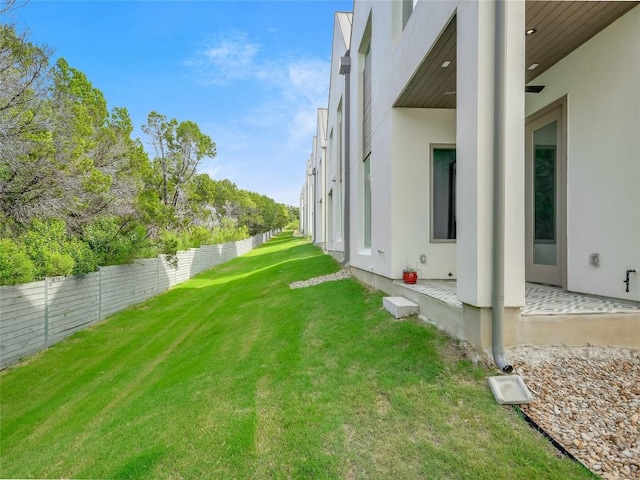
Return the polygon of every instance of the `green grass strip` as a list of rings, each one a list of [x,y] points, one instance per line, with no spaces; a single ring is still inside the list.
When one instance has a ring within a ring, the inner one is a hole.
[[[485,381],[491,373],[462,359],[454,343],[433,328],[413,320],[398,322],[382,309],[382,296],[350,278],[291,291],[287,284],[338,271],[339,265],[312,245],[285,232],[258,249],[204,273],[162,295],[118,314],[0,374],[0,478],[193,478],[462,479],[558,479],[593,478],[586,468],[558,456],[551,446],[510,409],[496,405]]]

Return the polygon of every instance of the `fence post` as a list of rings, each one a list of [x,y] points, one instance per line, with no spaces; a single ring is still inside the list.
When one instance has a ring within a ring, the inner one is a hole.
[[[45,276],[45,305],[44,314],[45,318],[44,319],[44,348],[46,349],[48,345],[48,335],[49,325],[48,321],[49,313],[49,290],[50,278]]]
[[[133,294],[132,305],[135,305],[136,303],[136,268],[135,259],[133,262]]]
[[[102,284],[103,286],[102,277],[102,267],[98,267],[98,273],[99,277],[98,281],[99,285],[99,293],[98,298],[99,296],[98,311],[98,321],[102,321]]]

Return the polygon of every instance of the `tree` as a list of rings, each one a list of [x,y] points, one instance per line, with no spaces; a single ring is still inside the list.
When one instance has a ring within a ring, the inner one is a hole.
[[[147,160],[140,145],[130,139],[133,127],[126,108],[115,108],[109,114],[103,94],[95,88],[83,73],[69,66],[64,59],[59,59],[53,71],[53,85],[51,99],[55,112],[53,126],[52,150],[53,162],[61,173],[56,180],[56,192],[49,198],[61,211],[57,211],[67,217],[69,226],[78,233],[84,225],[91,222],[98,215],[131,215],[133,211],[131,200],[142,183],[138,171]]]
[[[37,46],[28,42],[25,35],[18,35],[13,26],[2,24],[0,28],[0,213],[7,215],[23,204],[23,196],[38,183],[42,177],[40,165],[33,161],[25,161],[26,157],[38,147],[40,139],[44,137],[50,124],[46,104],[47,91],[50,84],[50,78],[47,73],[50,50],[46,47]],[[6,2],[2,4],[8,9],[15,2]]]
[[[26,4],[28,0],[23,0],[19,2],[16,0],[0,0],[0,16],[5,13],[9,11],[20,7]]]
[[[126,108],[108,109],[105,97],[82,72],[74,68],[62,58],[49,67],[50,49],[31,44],[25,34],[18,34],[11,25],[0,25],[0,283],[24,282],[45,276],[90,272],[100,264],[124,263],[142,255],[175,254],[176,250],[213,242],[236,240],[280,226],[288,216],[287,208],[260,194],[241,190],[230,180],[215,180],[196,171],[202,160],[216,156],[216,144],[192,121],[179,122],[152,111],[143,128],[155,150],[155,159],[151,163],[139,139],[132,140],[133,126]],[[14,0],[0,0],[0,13],[17,5]]]
[[[198,166],[204,158],[214,158],[216,154],[216,146],[209,136],[201,132],[197,124],[191,121],[179,122],[174,118],[168,121],[166,116],[152,111],[148,116],[147,124],[142,126],[143,132],[148,135],[155,152],[155,162],[158,166],[162,177],[162,202],[184,212],[180,203],[184,201],[188,184],[195,174]]]
[[[0,73],[0,126],[5,128],[0,140],[0,213],[26,227],[34,218],[62,217],[70,229],[78,233],[99,214],[130,215],[134,213],[131,200],[141,185],[140,173],[149,162],[140,144],[130,140],[133,127],[126,109],[117,107],[109,114],[104,97],[79,70],[72,68],[62,57],[46,74],[42,72],[47,62],[47,52],[28,43],[9,28],[2,27],[4,49],[0,64],[7,68]]]
[[[191,121],[187,121],[179,124],[176,129],[175,136],[175,142],[173,146],[173,163],[171,171],[174,188],[174,192],[172,204],[175,208],[179,199],[184,193],[183,188],[193,177],[200,162],[204,158],[214,158],[216,154],[216,145],[209,137],[201,132],[197,124]]]
[[[172,136],[172,130],[174,129],[173,120],[171,125],[167,120],[165,116],[153,111],[149,113],[147,123],[141,127],[142,131],[151,138],[150,140],[155,152],[155,157],[154,162],[160,166],[162,181],[162,194],[161,198],[165,206],[168,204],[168,184],[170,156],[169,147]]]

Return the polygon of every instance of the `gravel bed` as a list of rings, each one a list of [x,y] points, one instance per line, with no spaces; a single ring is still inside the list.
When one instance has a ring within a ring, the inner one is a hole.
[[[294,282],[288,285],[292,289],[300,288],[304,288],[330,281],[335,281],[351,277],[351,274],[349,268],[344,268],[339,271],[333,274],[326,275],[309,279],[309,280]]]
[[[593,472],[605,479],[640,479],[640,352],[627,349],[595,347],[514,347],[505,351],[505,356],[512,362],[534,396],[534,403],[521,405],[522,410],[568,451]]]

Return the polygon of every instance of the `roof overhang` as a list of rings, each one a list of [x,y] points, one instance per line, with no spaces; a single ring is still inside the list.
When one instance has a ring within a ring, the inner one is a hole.
[[[616,20],[638,5],[640,1],[550,1],[526,0],[526,30],[535,29],[535,33],[526,37],[525,63],[527,70],[525,76],[526,84],[531,81],[579,47]],[[394,107],[431,108],[456,108],[456,17],[454,16],[429,52],[395,102]],[[536,68],[530,69],[533,64],[537,64]]]

